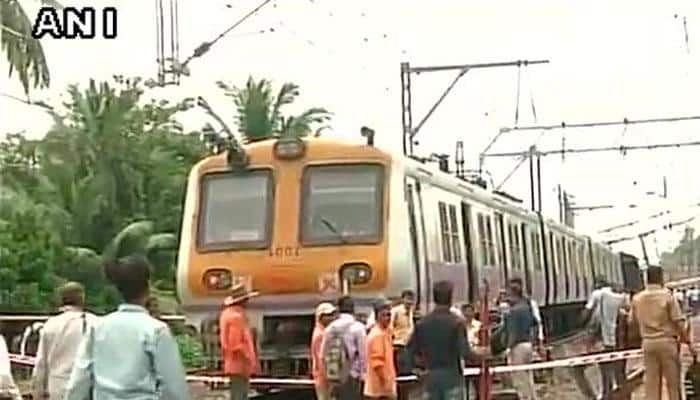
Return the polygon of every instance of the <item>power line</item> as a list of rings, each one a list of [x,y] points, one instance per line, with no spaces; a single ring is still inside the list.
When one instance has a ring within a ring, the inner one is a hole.
[[[629,120],[625,118],[621,121],[596,122],[592,122],[568,124],[564,121],[557,125],[543,125],[519,127],[505,127],[500,129],[501,132],[523,131],[536,130],[551,130],[571,128],[584,128],[608,126],[628,125],[641,124],[659,123],[676,122],[694,120],[700,120],[700,116],[689,116],[685,117],[660,118],[633,120]]]
[[[600,147],[584,148],[564,149],[540,151],[535,151],[535,155],[542,156],[575,153],[588,153],[603,152],[618,151],[624,154],[625,152],[633,150],[651,150],[667,148],[676,148],[700,145],[700,141],[692,141],[690,142],[662,143],[663,144],[620,146]],[[525,151],[483,154],[483,157],[518,157],[530,154],[529,150]]]
[[[195,58],[199,58],[208,52],[214,44],[224,37],[230,32],[241,24],[249,18],[253,16],[265,6],[274,0],[264,0],[264,1],[224,31],[211,41],[206,41],[201,44],[194,50],[193,54],[184,61],[181,65],[182,68],[186,67],[189,62]]]
[[[664,230],[669,230],[676,226],[688,224],[689,223],[696,219],[696,216],[684,220],[667,224],[659,228],[654,229],[631,236],[624,237],[604,242],[609,245],[631,240],[636,240],[654,234],[659,231]]]

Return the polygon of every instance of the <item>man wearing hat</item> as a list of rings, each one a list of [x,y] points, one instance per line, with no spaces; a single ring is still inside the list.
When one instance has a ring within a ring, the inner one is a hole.
[[[234,286],[229,296],[224,299],[224,309],[221,314],[219,321],[221,348],[225,374],[231,377],[231,400],[241,400],[248,399],[250,377],[259,372],[259,365],[257,357],[255,341],[248,323],[245,311],[245,305],[250,298],[255,297],[260,293],[249,291],[243,283]]]
[[[310,344],[312,367],[312,374],[316,391],[317,400],[330,400],[330,389],[325,379],[323,363],[323,358],[321,352],[323,338],[325,329],[336,317],[336,307],[330,303],[325,302],[318,305],[315,312],[316,324],[312,335],[311,346]]]
[[[59,309],[61,313],[48,319],[40,332],[40,336],[33,376],[33,398],[38,399],[62,400],[71,373],[78,348],[84,336],[93,325],[98,321],[98,317],[84,310],[85,298],[85,292],[83,286],[76,282],[69,282],[59,288],[58,293],[61,306]]]

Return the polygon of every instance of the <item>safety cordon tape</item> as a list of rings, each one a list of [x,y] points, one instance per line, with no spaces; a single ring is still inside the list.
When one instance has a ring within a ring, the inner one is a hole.
[[[641,350],[637,349],[635,350],[628,350],[593,354],[573,357],[556,360],[517,365],[508,365],[492,367],[489,369],[492,374],[499,374],[513,372],[530,371],[563,367],[573,367],[622,360],[637,358],[642,356]],[[288,379],[278,378],[252,378],[250,383],[256,385],[309,385],[313,384],[313,380],[309,379],[300,379],[292,378]],[[187,380],[191,382],[214,383],[228,383],[229,378],[220,376],[210,376],[188,375]],[[35,362],[34,357],[13,354],[9,354],[10,362],[28,366],[33,366]],[[467,368],[463,371],[465,376],[478,376],[481,372],[481,368]],[[417,376],[411,375],[409,376],[402,376],[397,378],[397,382],[409,382],[417,380]]]

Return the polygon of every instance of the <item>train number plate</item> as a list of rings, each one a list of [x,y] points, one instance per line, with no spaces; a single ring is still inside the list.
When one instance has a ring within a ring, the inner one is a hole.
[[[277,246],[279,247],[270,248],[269,252],[269,256],[278,258],[299,257],[300,255],[300,247],[284,246]]]

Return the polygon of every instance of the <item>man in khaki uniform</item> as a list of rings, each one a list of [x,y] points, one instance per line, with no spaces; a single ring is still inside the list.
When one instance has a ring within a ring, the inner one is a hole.
[[[630,324],[638,324],[642,340],[642,349],[644,358],[645,376],[645,400],[661,400],[661,381],[664,377],[667,386],[668,400],[681,400],[681,365],[679,340],[687,344],[691,353],[695,354],[687,334],[684,324],[684,319],[679,306],[671,291],[663,287],[663,271],[661,267],[649,266],[647,272],[647,287],[633,298],[629,320]]]

